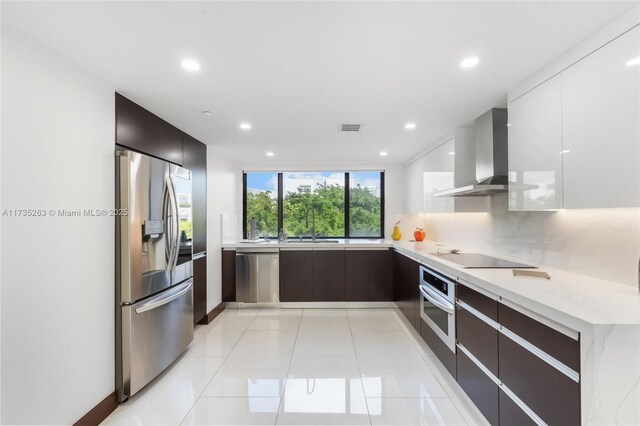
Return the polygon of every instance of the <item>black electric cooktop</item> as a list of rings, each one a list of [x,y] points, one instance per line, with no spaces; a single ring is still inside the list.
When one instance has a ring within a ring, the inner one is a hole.
[[[535,266],[519,263],[493,257],[478,253],[446,253],[442,254],[437,254],[436,256],[457,264],[469,269],[476,268],[504,268],[508,269],[517,268],[536,268]]]

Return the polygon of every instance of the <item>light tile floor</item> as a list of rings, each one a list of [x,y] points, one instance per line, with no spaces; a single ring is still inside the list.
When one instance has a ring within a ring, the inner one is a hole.
[[[211,324],[196,328],[193,342],[184,355],[145,389],[117,408],[102,424],[247,425],[259,424],[270,425],[349,425],[354,424],[393,425],[452,425],[487,424],[484,419],[414,330],[395,309],[240,309],[223,311]]]

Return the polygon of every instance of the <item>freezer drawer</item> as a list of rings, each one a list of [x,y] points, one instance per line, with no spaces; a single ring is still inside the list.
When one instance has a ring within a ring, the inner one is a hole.
[[[279,302],[279,252],[242,252],[238,250],[236,254],[236,302],[254,303],[258,302],[265,303],[275,303]]]
[[[184,282],[136,304],[121,306],[122,331],[118,361],[117,382],[118,398],[122,401],[135,394],[165,369],[183,352],[193,339],[193,280],[189,279]]]

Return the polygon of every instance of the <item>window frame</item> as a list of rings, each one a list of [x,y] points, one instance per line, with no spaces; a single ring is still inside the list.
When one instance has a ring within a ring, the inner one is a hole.
[[[380,235],[376,236],[349,236],[350,228],[350,179],[350,172],[347,171],[343,172],[345,176],[345,196],[344,203],[345,207],[344,216],[345,223],[344,224],[345,236],[333,236],[329,237],[319,236],[315,239],[334,239],[338,238],[349,239],[385,239],[384,223],[385,217],[385,170],[380,170],[380,207]],[[288,172],[278,171],[272,171],[244,170],[242,177],[242,235],[244,239],[248,239],[247,218],[247,174],[265,172],[277,174],[277,214],[278,230],[282,229],[284,223],[283,212],[284,199],[283,188],[283,175]],[[371,171],[375,172],[377,170],[353,170],[353,172],[367,171]],[[335,173],[336,171],[328,170],[324,172],[330,172]],[[302,239],[311,239],[311,237],[302,237]],[[269,237],[269,239],[277,239],[277,237]]]

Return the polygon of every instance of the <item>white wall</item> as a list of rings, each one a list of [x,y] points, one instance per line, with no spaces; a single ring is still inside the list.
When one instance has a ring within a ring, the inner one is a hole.
[[[227,157],[214,145],[208,145],[207,150],[207,284],[207,313],[221,302],[221,254],[222,232],[222,214],[232,215],[237,213],[237,200],[242,198],[240,193],[242,186],[238,186],[238,174],[242,175],[239,166]]]
[[[110,217],[2,217],[1,312],[2,424],[69,424],[76,421],[114,390],[114,218]],[[67,209],[112,208],[114,203],[114,91],[52,52],[24,38],[4,24],[2,30],[1,96],[2,144],[1,169],[2,209]]]

